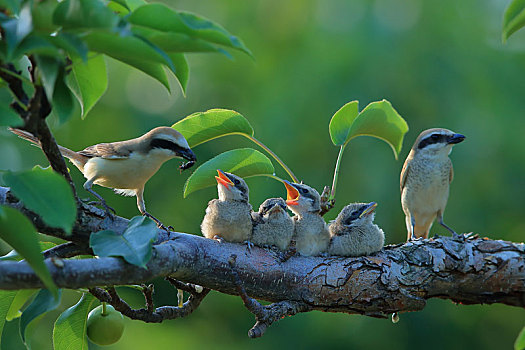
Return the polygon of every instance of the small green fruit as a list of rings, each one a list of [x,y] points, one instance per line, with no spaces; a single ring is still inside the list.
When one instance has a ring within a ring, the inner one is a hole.
[[[87,324],[87,336],[92,342],[98,345],[109,345],[118,341],[122,336],[124,329],[124,319],[121,313],[117,311],[110,305],[106,305],[106,310],[105,314],[102,313],[103,309],[102,304],[92,310],[88,315]]]

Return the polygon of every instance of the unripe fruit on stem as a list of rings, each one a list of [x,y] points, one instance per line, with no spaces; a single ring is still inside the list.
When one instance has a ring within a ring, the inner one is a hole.
[[[118,341],[122,336],[124,329],[124,319],[121,313],[117,311],[110,305],[105,305],[105,313],[103,313],[103,305],[100,305],[92,310],[88,315],[87,324],[87,336],[92,342],[98,345],[109,345]]]

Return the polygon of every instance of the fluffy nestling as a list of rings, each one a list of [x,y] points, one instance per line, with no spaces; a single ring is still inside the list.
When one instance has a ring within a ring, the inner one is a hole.
[[[443,215],[449,195],[449,187],[454,175],[452,163],[448,156],[451,152],[454,145],[463,141],[466,137],[446,129],[436,128],[423,131],[417,138],[404,164],[400,178],[401,201],[403,210],[406,216],[407,240],[423,237],[428,238],[429,232],[435,218],[437,217],[439,223],[455,236],[458,234],[443,222]]]
[[[248,201],[249,199],[249,190],[245,181],[241,178],[233,174],[217,170],[219,176],[216,176],[218,192],[218,199],[214,199],[209,202],[204,218],[201,224],[201,230],[204,236],[211,239],[221,238],[230,242],[245,242],[249,241],[252,231],[252,219],[251,214],[252,208]]]
[[[373,221],[375,214],[375,209],[378,203],[373,202],[369,203],[353,203],[344,207],[335,220],[330,223],[329,228],[331,239],[330,245],[328,250],[330,255],[347,256],[361,256],[370,254],[381,250],[384,244],[384,233]]]
[[[328,228],[324,220],[320,215],[320,194],[313,188],[304,184],[291,183],[287,181],[284,181],[287,191],[287,198],[286,203],[288,207],[295,215],[293,218],[294,222],[294,239],[296,243],[296,249],[302,256],[316,256],[326,252],[330,239]]]
[[[290,244],[294,231],[294,223],[292,219],[286,211],[286,202],[281,198],[268,198],[261,204],[257,213],[253,212],[252,214],[254,227],[251,242],[259,246],[275,246],[281,250],[286,250]]]
[[[138,208],[141,214],[149,217],[156,221],[159,226],[165,228],[160,221],[146,211],[143,194],[145,184],[157,171],[164,162],[173,158],[183,158],[189,160],[192,165],[196,158],[183,135],[171,127],[158,127],[137,138],[128,140],[108,143],[102,143],[90,146],[81,151],[76,152],[64,147],[59,146],[60,153],[72,162],[82,173],[87,180],[84,184],[84,188],[100,200],[100,204],[109,212],[112,208],[108,206],[103,198],[91,188],[93,184],[114,189],[116,193],[127,196],[136,196]],[[41,148],[39,140],[28,132],[18,129],[9,129],[13,133]]]

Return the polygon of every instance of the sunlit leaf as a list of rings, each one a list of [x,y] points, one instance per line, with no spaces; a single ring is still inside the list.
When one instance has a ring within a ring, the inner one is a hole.
[[[90,239],[90,246],[95,254],[102,257],[115,256],[123,257],[128,263],[145,268],[147,263],[151,257],[152,245],[157,235],[157,225],[150,219],[143,216],[136,216],[130,220],[127,228],[122,235],[116,233],[108,230],[101,231],[91,234]]]
[[[18,291],[14,291],[0,290],[0,336],[1,336],[8,314],[10,308],[15,297]]]
[[[212,109],[205,112],[199,112],[192,114],[177,122],[172,127],[181,133],[186,138],[191,148],[210,140],[227,135],[238,134],[245,134],[251,136],[254,134],[253,128],[245,117],[235,111],[223,109]]]
[[[85,64],[80,57],[73,57],[72,62],[72,68],[71,72],[66,79],[67,84],[76,97],[81,107],[82,117],[85,117],[96,103],[102,96],[106,90],[108,85],[108,79],[106,69],[106,64],[103,55],[95,55],[89,59]]]
[[[171,91],[168,78],[165,70],[162,64],[149,62],[131,58],[126,58],[123,62],[140,70],[158,81],[169,91]]]
[[[97,300],[92,295],[84,293],[78,303],[64,311],[58,318],[55,323],[53,333],[53,340],[54,350],[88,350],[88,343],[86,334],[87,322],[87,317],[93,303]]]
[[[67,234],[71,233],[72,227],[76,219],[76,205],[71,188],[65,179],[50,168],[44,169],[38,166],[29,171],[11,172],[6,172],[3,176],[5,183],[10,187],[12,192],[23,202],[25,206],[38,214],[47,225],[54,227],[62,228]]]
[[[272,163],[268,157],[256,150],[249,148],[242,148],[224,152],[200,165],[188,179],[184,187],[184,197],[200,189],[216,185],[215,177],[217,174],[217,169],[233,173],[241,177],[246,177],[264,175],[273,175],[275,170]]]
[[[10,321],[21,316],[22,312],[20,311],[23,306],[35,293],[38,289],[24,289],[16,291],[15,296],[12,301],[6,316],[6,321]]]
[[[525,348],[525,326],[520,332],[518,336],[515,341],[514,346],[514,350],[524,350]]]
[[[47,288],[51,290],[54,295],[58,295],[57,288],[52,279],[49,271],[47,267],[44,263],[43,257],[40,248],[36,231],[29,219],[18,211],[12,208],[5,206],[0,206],[0,238],[6,242],[22,256],[32,268]]]
[[[503,25],[503,32],[502,34],[504,43],[512,34],[525,26],[525,0],[512,0],[506,9],[504,14]]]
[[[392,149],[396,158],[401,150],[404,136],[408,130],[408,126],[404,119],[399,115],[388,101],[383,100],[381,101],[373,102],[366,106],[356,117],[355,113],[357,109],[357,101],[351,102],[342,107],[333,117],[330,123],[330,134],[333,142],[337,145],[345,145],[352,139],[358,136],[370,136],[378,138],[386,142]],[[346,133],[346,137],[343,143],[343,137]]]
[[[348,134],[350,130],[351,125],[359,113],[358,108],[358,101],[353,101],[346,104],[337,111],[332,118],[329,125],[329,129],[331,138],[334,145],[339,146],[343,145],[347,140]]]
[[[25,344],[30,347],[30,340],[31,334],[29,334],[28,329],[31,323],[38,321],[42,315],[57,308],[60,304],[61,294],[61,290],[59,290],[56,298],[50,291],[46,289],[41,289],[38,293],[35,298],[22,313],[20,321],[20,333]]]

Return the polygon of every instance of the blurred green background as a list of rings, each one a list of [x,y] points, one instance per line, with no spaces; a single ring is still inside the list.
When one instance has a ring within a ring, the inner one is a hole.
[[[174,80],[171,96],[159,83],[137,71],[109,60],[109,90],[85,120],[75,119],[64,125],[50,121],[59,143],[76,150],[96,143],[133,138],[158,125],[170,125],[193,112],[216,108],[230,108],[246,116],[255,128],[255,135],[281,157],[300,179],[320,190],[330,184],[338,149],[331,144],[328,132],[329,118],[346,102],[358,99],[362,109],[370,102],[386,98],[410,125],[399,161],[395,160],[388,144],[365,136],[351,141],[343,159],[336,208],[325,217],[332,220],[346,203],[357,201],[378,201],[376,221],[385,231],[388,243],[400,243],[407,237],[399,196],[399,175],[404,159],[420,130],[440,126],[465,134],[468,138],[450,154],[456,171],[444,220],[458,232],[476,232],[491,238],[523,242],[525,191],[525,29],[513,35],[505,46],[501,42],[501,18],[508,1],[340,0],[185,1],[168,2],[175,9],[194,11],[219,23],[243,39],[256,58],[234,53],[234,62],[220,55],[188,55],[191,70],[187,97],[183,97]],[[460,306],[448,301],[430,299],[424,311],[400,315],[400,323],[354,315],[313,312],[288,318],[272,326],[262,339],[252,340],[245,335],[254,322],[239,298],[213,292],[189,318],[152,325],[129,320],[122,341],[106,349],[228,348],[295,346],[299,348],[419,349],[467,348],[486,349],[510,349],[525,320],[525,310],[498,305],[484,306]],[[200,191],[183,200],[182,187],[190,172],[179,174],[180,161],[170,161],[147,183],[145,195],[148,211],[179,231],[199,234],[199,225],[208,201],[216,196],[215,188]],[[0,141],[0,169],[25,169],[37,164],[48,165],[40,151],[2,129]],[[248,179],[252,206],[257,207],[268,196],[285,196],[284,186],[269,178],[252,178]],[[227,149],[253,145],[240,136],[232,136],[197,146],[194,151],[201,162]],[[96,189],[121,216],[130,217],[138,214],[134,198],[122,198],[103,188]],[[58,311],[46,316],[38,329],[33,349],[51,348],[51,328]],[[156,304],[176,304],[176,292],[161,280],[157,282]],[[6,334],[17,334],[16,321],[6,325],[2,349],[20,349]],[[81,196],[89,197],[82,189],[83,177],[73,166],[71,171]],[[74,303],[79,295],[66,293],[62,310]],[[127,296],[139,306],[142,297],[132,292]],[[433,226],[432,234],[448,234],[438,225]],[[277,174],[286,179],[286,174],[276,166]]]

